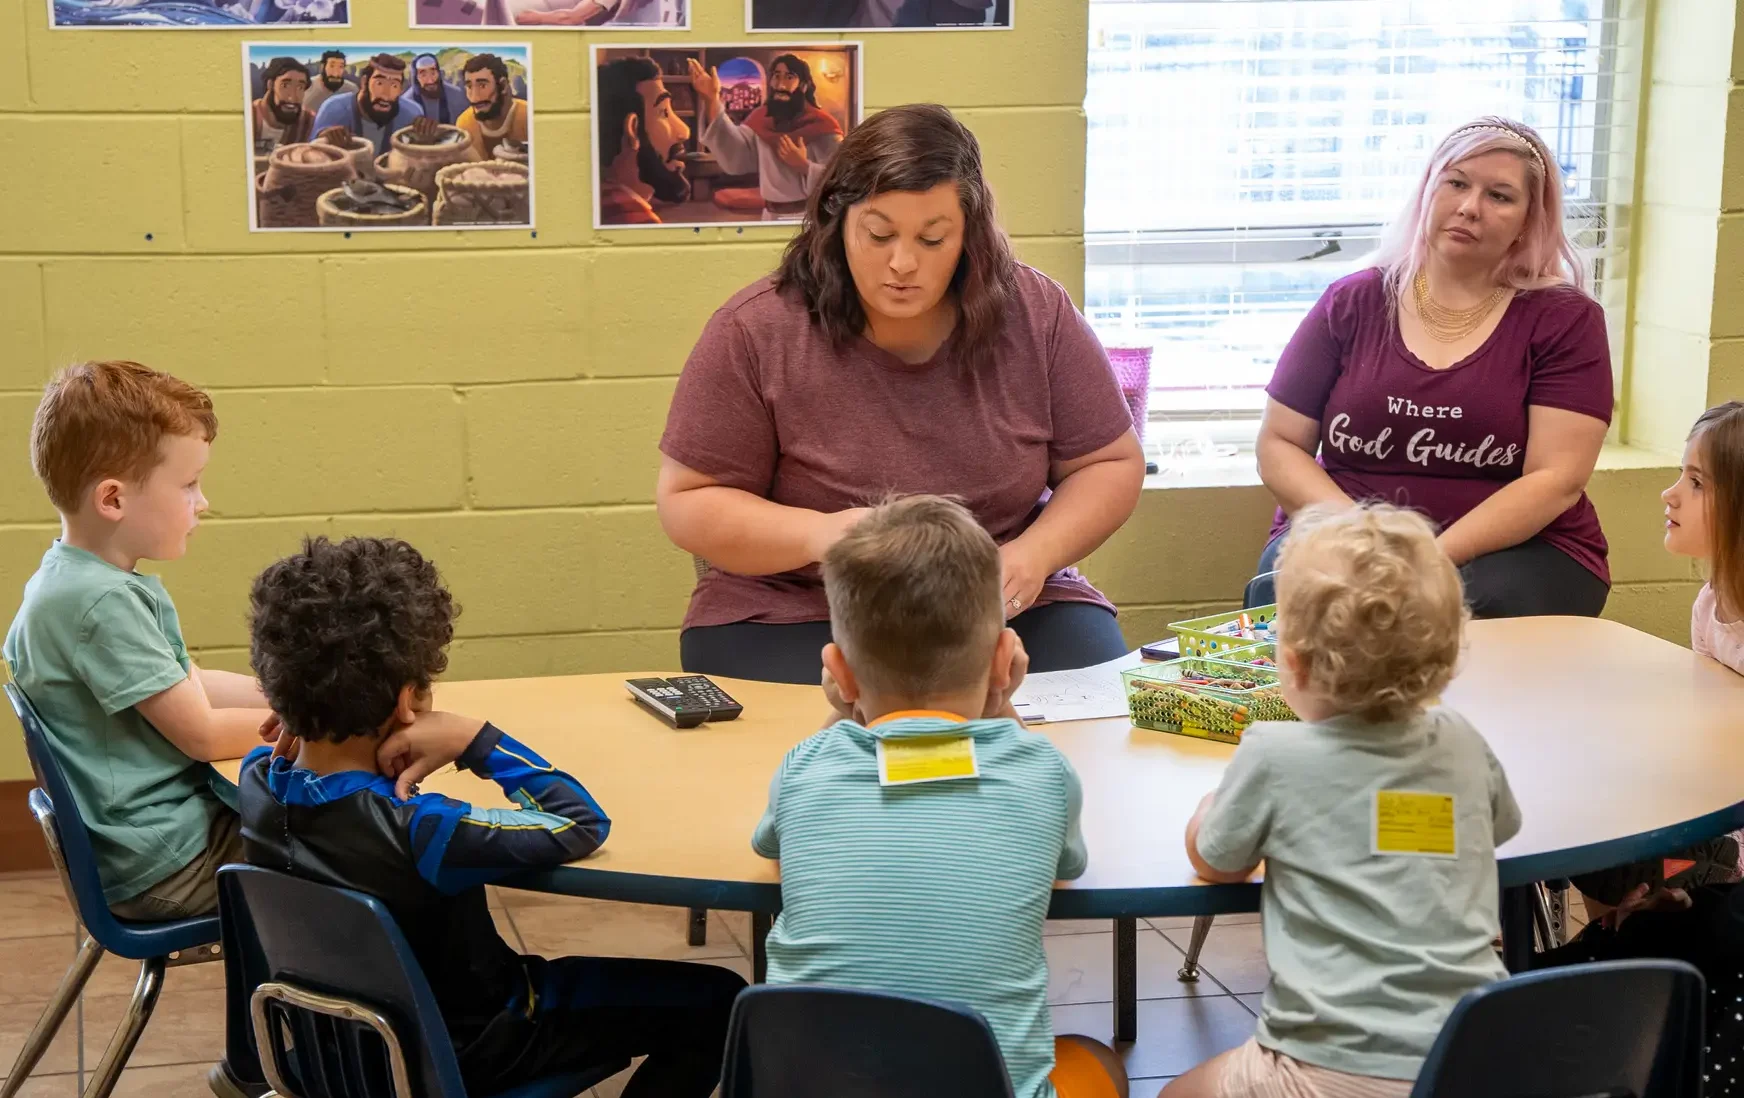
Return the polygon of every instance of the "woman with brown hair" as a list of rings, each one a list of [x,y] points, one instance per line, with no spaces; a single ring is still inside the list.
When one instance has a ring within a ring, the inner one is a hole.
[[[935,493],[960,498],[1001,546],[1007,613],[1038,671],[1087,666],[1125,652],[1112,605],[1072,567],[1120,527],[1136,506],[1143,475],[1143,457],[1105,352],[1060,285],[1016,260],[996,217],[975,137],[941,106],[913,105],[882,111],[847,136],[810,198],[804,222],[775,273],[738,292],[711,317],[679,380],[665,429],[656,502],[668,537],[703,561],[680,641],[686,671],[773,681],[818,683],[830,616],[816,562],[869,506],[892,494]]]

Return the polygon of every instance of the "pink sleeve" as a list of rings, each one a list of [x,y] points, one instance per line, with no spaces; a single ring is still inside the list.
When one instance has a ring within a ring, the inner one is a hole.
[[[1273,400],[1317,422],[1322,421],[1329,398],[1342,370],[1344,340],[1335,328],[1334,296],[1340,292],[1341,285],[1336,283],[1324,292],[1300,324],[1281,355],[1266,391]]]
[[[1058,297],[1048,374],[1053,435],[1049,451],[1050,462],[1069,462],[1108,446],[1134,427],[1131,411],[1123,395],[1104,347],[1062,287],[1052,286]]]
[[[1570,306],[1547,313],[1534,332],[1530,349],[1532,358],[1527,400],[1528,406],[1542,406],[1575,412],[1609,423],[1613,412],[1614,384],[1604,312],[1597,302],[1572,290],[1546,291],[1571,295]]]
[[[734,314],[722,309],[713,315],[692,351],[677,383],[659,448],[664,455],[727,486],[767,497],[771,487],[778,452],[774,422],[762,395],[755,354]]]
[[[1714,620],[1712,587],[1705,586],[1699,591],[1691,612],[1691,648],[1696,654],[1712,658],[1715,654],[1710,633],[1710,627]]]

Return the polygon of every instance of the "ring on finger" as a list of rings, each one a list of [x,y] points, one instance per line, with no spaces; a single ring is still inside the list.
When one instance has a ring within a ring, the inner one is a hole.
[[[1021,598],[1014,596],[1008,602],[1014,612],[1020,610],[1021,610],[1023,604]]]

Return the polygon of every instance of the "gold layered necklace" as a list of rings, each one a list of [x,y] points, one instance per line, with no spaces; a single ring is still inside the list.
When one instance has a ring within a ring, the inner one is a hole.
[[[1432,338],[1442,343],[1453,343],[1465,338],[1481,327],[1506,292],[1506,287],[1497,286],[1488,297],[1475,307],[1461,310],[1448,308],[1437,302],[1430,292],[1426,272],[1421,270],[1415,276],[1413,287],[1416,311],[1425,329]]]

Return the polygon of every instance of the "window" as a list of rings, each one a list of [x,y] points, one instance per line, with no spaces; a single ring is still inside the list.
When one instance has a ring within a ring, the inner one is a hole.
[[[1275,360],[1308,308],[1331,281],[1362,268],[1384,222],[1408,199],[1429,154],[1445,133],[1483,113],[1517,118],[1539,129],[1563,168],[1571,233],[1592,258],[1604,301],[1615,300],[1632,189],[1635,19],[1619,15],[1621,0],[1487,0],[1482,4],[1448,4],[1422,0],[1090,0],[1086,222],[1086,314],[1107,346],[1151,348],[1147,447],[1168,472],[1226,460],[1251,443]]]

